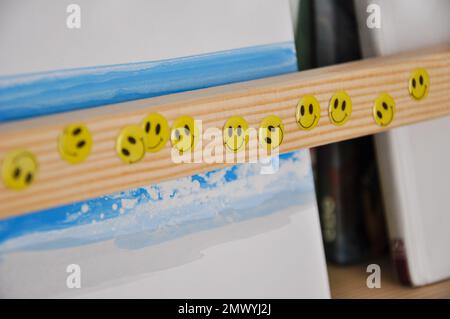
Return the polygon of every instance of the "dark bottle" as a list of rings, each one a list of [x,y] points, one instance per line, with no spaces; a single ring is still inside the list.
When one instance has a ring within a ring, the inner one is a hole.
[[[322,146],[311,150],[313,162],[317,197],[326,256],[329,261],[344,264],[360,262],[370,255],[378,255],[387,252],[387,239],[374,148],[373,138],[369,136]],[[298,56],[300,69],[319,67],[361,59],[359,38],[353,1],[337,0],[304,0],[300,12],[297,35]],[[306,34],[301,29],[310,31]],[[324,109],[329,105],[323,105]]]

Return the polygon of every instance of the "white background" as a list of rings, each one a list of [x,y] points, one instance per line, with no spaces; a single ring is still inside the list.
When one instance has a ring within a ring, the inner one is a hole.
[[[0,75],[99,65],[105,65],[158,60],[258,45],[289,41],[293,41],[293,35],[288,1],[275,0],[191,0],[187,1],[109,0],[1,0],[0,5]],[[68,29],[66,25],[66,7],[73,2],[81,6],[81,29]]]

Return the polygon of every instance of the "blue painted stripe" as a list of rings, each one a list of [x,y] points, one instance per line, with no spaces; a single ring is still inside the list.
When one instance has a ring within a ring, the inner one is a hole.
[[[118,65],[94,67],[0,77],[0,122],[3,122],[68,111],[145,98],[180,92],[277,75],[297,71],[297,64],[294,44],[290,42],[238,49],[195,56],[158,61]]]

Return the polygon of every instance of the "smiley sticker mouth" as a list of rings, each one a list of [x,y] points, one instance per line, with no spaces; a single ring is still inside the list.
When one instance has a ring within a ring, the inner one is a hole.
[[[236,152],[241,149],[241,148],[244,143],[244,141],[241,142],[239,146],[235,149],[234,149],[228,145],[228,143],[229,139],[224,143],[226,147],[230,150],[234,152]]]
[[[380,123],[383,125],[381,126],[386,126],[390,124],[393,120],[393,113],[394,115],[393,107],[391,106],[389,106],[390,112],[390,120],[385,123],[384,124],[383,120],[380,120]]]
[[[71,157],[76,157],[79,155],[75,152],[70,152],[65,149],[64,150],[66,155],[73,156]]]
[[[142,151],[138,159],[134,160],[129,159],[129,163],[135,163],[139,161],[144,157],[145,153],[145,143],[143,138],[142,137],[137,139],[140,143],[143,149],[143,153]]]
[[[180,153],[186,152],[192,149],[193,149],[194,144],[195,140],[195,136],[190,136],[191,140],[191,142],[189,146],[190,147],[185,148],[181,146],[182,147],[178,147],[179,143],[178,141],[175,145],[174,143],[173,147],[174,147],[180,152],[182,152]]]
[[[424,97],[426,95],[428,87],[426,86],[428,85],[424,85],[424,89],[422,93],[423,94],[418,95],[420,94],[413,94],[414,97],[418,99],[420,99]]]
[[[317,116],[315,115],[314,114],[314,118],[311,124],[312,125],[306,126],[304,126],[301,122],[301,120],[298,121],[298,123],[302,128],[307,129],[311,128],[314,124],[316,120]]]
[[[270,145],[274,148],[275,148],[281,145],[283,141],[284,135],[284,133],[280,126],[276,126],[277,130],[278,128],[280,132],[280,137],[278,145],[274,146],[273,145],[272,143],[268,143],[267,139],[270,139],[271,142],[273,140],[272,137],[266,137],[265,141],[266,143],[266,144]]]
[[[73,152],[68,150],[66,146],[62,145],[61,148],[62,146],[62,150],[64,153],[66,155],[76,158],[78,157],[78,153],[75,151]]]
[[[276,146],[274,146],[274,148],[278,147],[282,144],[284,136],[284,134],[282,130],[281,129],[280,127],[280,135],[279,144],[278,142]]]
[[[331,116],[334,122],[338,124],[339,124],[345,121],[347,117],[347,113],[345,113],[343,119],[339,121],[335,119],[332,112],[330,112],[331,114]]]
[[[153,146],[149,146],[146,148],[150,149],[154,149],[158,147],[163,141],[163,140],[161,137],[160,140]]]

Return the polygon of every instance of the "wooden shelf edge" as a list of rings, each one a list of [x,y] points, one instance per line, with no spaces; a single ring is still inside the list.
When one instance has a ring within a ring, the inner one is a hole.
[[[171,161],[170,142],[159,153],[148,153],[142,161],[131,165],[123,164],[115,152],[115,142],[121,128],[130,124],[137,124],[149,113],[157,112],[165,116],[171,125],[180,115],[189,115],[203,122],[203,131],[211,127],[222,128],[227,118],[233,115],[239,115],[245,118],[251,127],[257,129],[261,120],[268,115],[274,114],[282,119],[285,127],[284,140],[280,149],[282,153],[381,132],[392,128],[450,115],[450,45],[393,56],[360,61],[275,77],[154,98],[139,100],[96,108],[8,123],[0,125],[0,162],[4,159],[6,153],[15,149],[26,149],[35,154],[39,162],[39,174],[32,186],[22,191],[11,191],[0,182],[0,219],[25,213],[97,197],[126,189],[155,183],[170,179],[187,176],[230,165],[221,163],[176,164]],[[88,126],[93,136],[92,154],[84,163],[71,165],[61,159],[57,149],[57,138],[67,124],[81,121]],[[309,131],[300,130],[295,120],[295,108],[300,98],[307,94],[315,95],[321,106],[321,117],[317,127]],[[328,120],[328,104],[332,95],[339,90],[345,90],[353,100],[353,112],[349,121],[343,126],[335,126]],[[372,107],[376,97],[383,92],[391,94],[396,103],[396,113],[394,121],[386,128],[378,127],[373,120]],[[414,100],[408,93],[408,81],[412,71],[419,67],[427,69],[431,83],[428,96],[420,101]],[[203,146],[207,145],[209,141],[204,141]],[[254,146],[249,152],[255,151]]]

